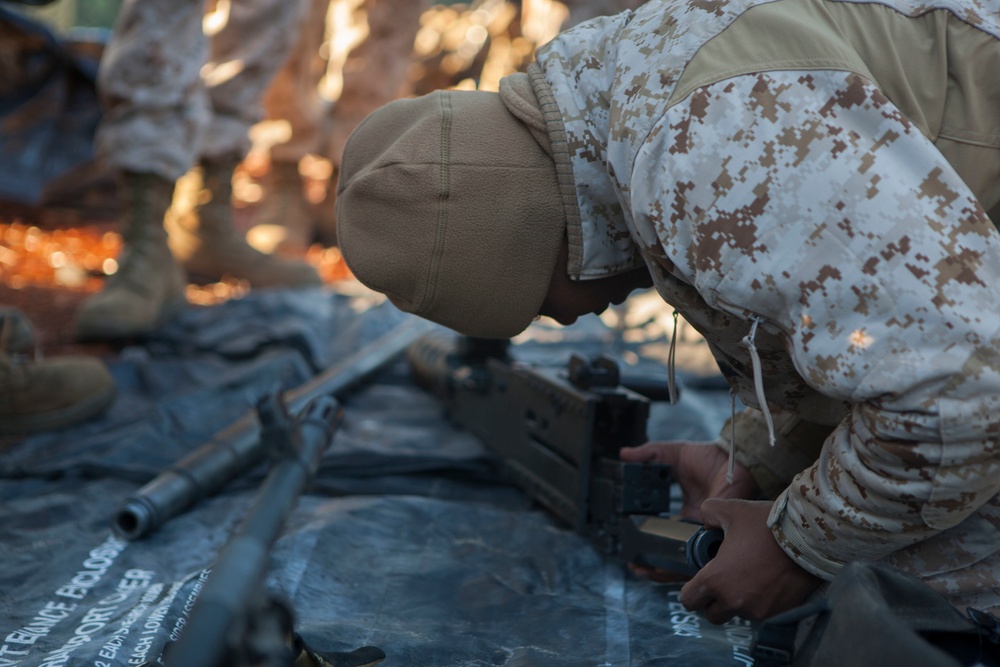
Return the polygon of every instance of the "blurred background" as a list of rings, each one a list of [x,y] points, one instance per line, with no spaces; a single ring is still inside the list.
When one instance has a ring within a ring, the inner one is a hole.
[[[38,329],[41,352],[110,352],[73,342],[70,323],[80,300],[99,289],[105,276],[115,273],[121,241],[116,222],[115,179],[93,154],[93,135],[102,115],[94,86],[97,68],[121,7],[121,0],[35,0],[40,6],[0,1],[0,303],[22,308]],[[567,27],[594,16],[615,13],[640,3],[627,0],[578,0],[564,3],[553,0],[478,0],[468,3],[421,0],[300,0],[309,5],[302,38],[286,68],[298,73],[277,78],[264,102],[265,118],[251,130],[253,148],[238,168],[233,181],[235,222],[259,250],[272,253],[279,245],[266,225],[255,225],[267,198],[265,183],[271,170],[271,147],[289,139],[290,121],[279,113],[288,103],[288,86],[307,83],[319,109],[319,147],[298,161],[303,198],[316,227],[312,243],[298,251],[330,283],[350,278],[336,248],[332,190],[336,181],[339,153],[348,134],[367,113],[390,100],[444,88],[496,90],[500,77],[527,67],[536,48]],[[188,285],[188,301],[195,305],[211,305],[246,294],[249,286],[234,277],[218,283]],[[207,5],[205,29],[227,16],[230,0],[214,0]]]

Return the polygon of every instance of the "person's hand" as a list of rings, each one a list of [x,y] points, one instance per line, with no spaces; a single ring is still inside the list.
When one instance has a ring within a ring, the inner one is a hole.
[[[757,498],[759,490],[748,469],[736,462],[733,484],[726,481],[728,455],[712,442],[674,441],[647,443],[637,447],[621,449],[620,457],[624,462],[666,464],[672,466],[672,477],[680,484],[682,491],[682,503],[680,517],[701,522],[700,506],[707,498]],[[683,581],[688,577],[673,572],[631,562],[628,568],[637,575],[665,583]]]
[[[733,498],[754,499],[759,496],[759,489],[748,469],[737,462],[732,485],[726,479],[728,455],[713,443],[682,441],[663,442],[650,442],[634,448],[622,448],[620,455],[621,460],[627,462],[669,464],[673,469],[673,478],[680,484],[682,491],[682,505],[680,514],[683,518],[701,521],[700,507],[705,500],[711,498]]]
[[[701,611],[711,623],[722,624],[737,615],[752,621],[761,620],[800,605],[822,581],[798,566],[779,546],[766,522],[772,505],[769,501],[709,499],[701,507],[701,516],[706,526],[724,529],[725,536],[717,555],[683,586],[679,599],[689,611]]]

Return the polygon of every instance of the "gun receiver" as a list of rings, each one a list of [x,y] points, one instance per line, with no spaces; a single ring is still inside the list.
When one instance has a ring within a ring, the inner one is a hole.
[[[451,421],[478,436],[499,459],[509,478],[568,525],[591,538],[604,553],[684,574],[693,574],[714,556],[722,537],[721,531],[705,529],[699,524],[664,517],[670,507],[671,468],[666,465],[626,463],[619,460],[620,448],[645,443],[649,400],[623,386],[616,363],[606,356],[590,362],[575,354],[566,369],[538,368],[512,361],[508,354],[509,341],[449,337],[436,333],[423,336],[408,348],[407,355],[416,382],[443,400]]]

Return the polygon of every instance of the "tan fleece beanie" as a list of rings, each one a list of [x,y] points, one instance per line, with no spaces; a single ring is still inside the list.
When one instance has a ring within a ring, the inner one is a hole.
[[[512,93],[508,84],[506,96],[520,106],[515,117],[496,92],[440,91],[415,99],[398,100],[374,112],[350,136],[343,155],[337,198],[338,242],[347,265],[362,283],[387,295],[396,306],[468,335],[493,338],[509,338],[523,331],[537,314],[549,286],[566,223],[554,163],[538,141],[544,141],[544,124],[530,112],[534,94],[522,88]]]

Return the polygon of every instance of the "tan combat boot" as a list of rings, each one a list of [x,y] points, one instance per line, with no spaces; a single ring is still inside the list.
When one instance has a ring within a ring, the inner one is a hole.
[[[123,246],[117,272],[109,277],[103,291],[88,298],[81,306],[77,315],[77,337],[81,340],[118,340],[148,334],[180,311],[186,304],[185,293],[186,281],[183,272],[174,260],[167,243],[167,236],[163,226],[163,217],[172,199],[174,183],[153,174],[132,172],[122,172],[120,185],[123,208]]]
[[[305,196],[305,184],[297,162],[272,161],[262,183],[264,194],[262,203],[255,217],[255,224],[247,234],[248,238],[259,237],[268,247],[263,248],[255,242],[257,249],[272,249],[279,254],[302,256],[314,240],[313,212]]]
[[[303,261],[290,261],[262,253],[250,246],[234,226],[231,206],[233,173],[238,162],[233,159],[224,162],[205,161],[182,178],[172,207],[166,218],[170,246],[175,256],[192,276],[213,281],[228,275],[245,280],[253,287],[290,287],[320,285],[322,281],[314,268]]]
[[[116,391],[113,381],[102,363],[95,358],[82,356],[68,356],[32,361],[17,361],[0,351],[0,434],[23,433],[61,428],[99,414],[112,402]]]
[[[115,397],[115,386],[103,363],[91,357],[57,357],[52,359],[31,361],[22,352],[22,348],[34,348],[33,336],[26,319],[18,310],[5,308],[0,310],[0,434],[28,433],[35,431],[60,428],[96,415],[105,409]]]

